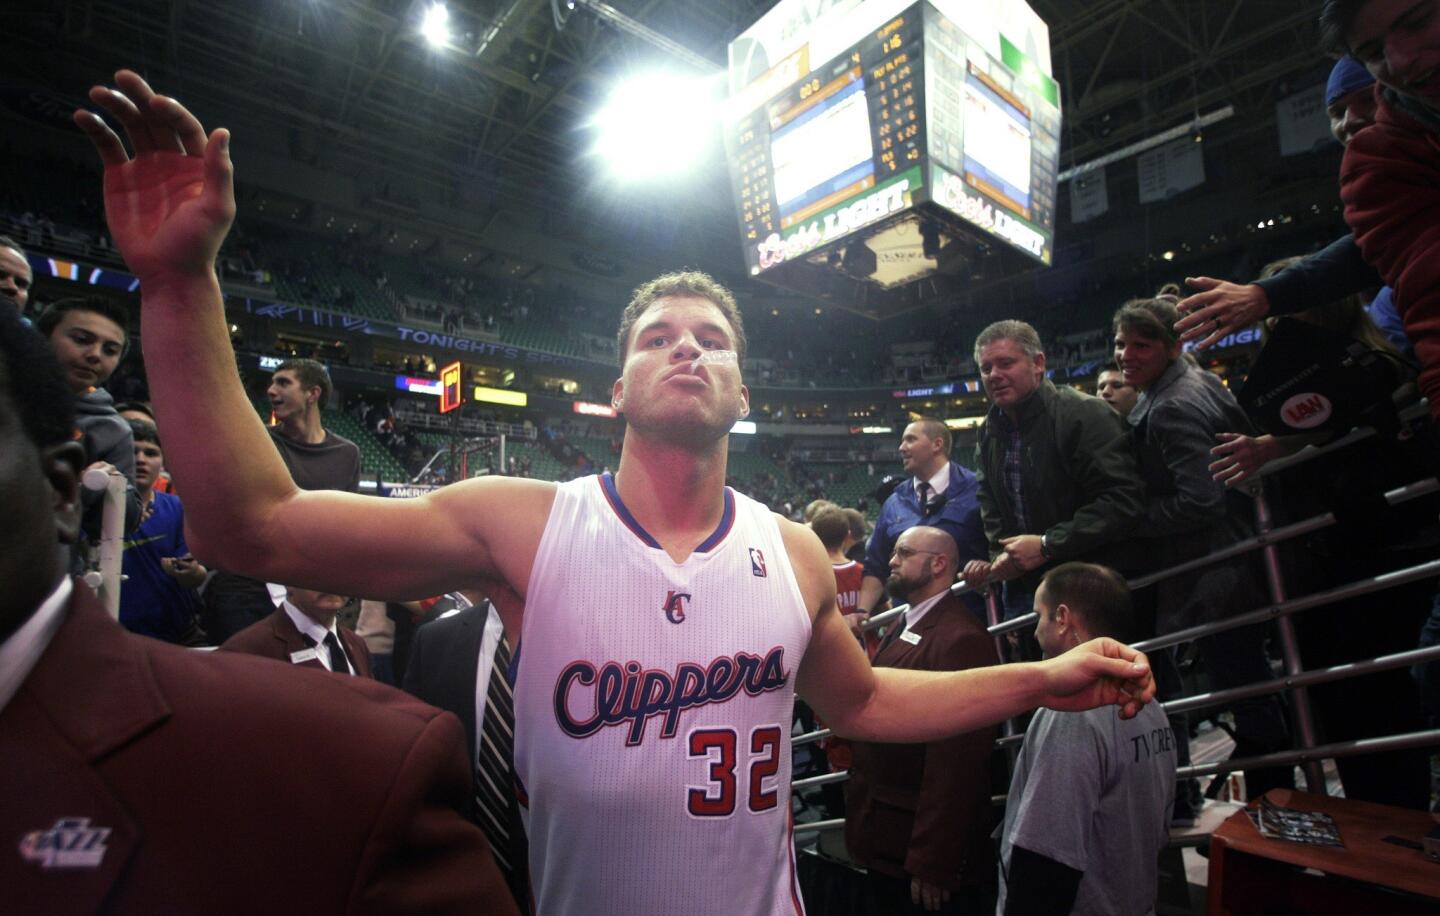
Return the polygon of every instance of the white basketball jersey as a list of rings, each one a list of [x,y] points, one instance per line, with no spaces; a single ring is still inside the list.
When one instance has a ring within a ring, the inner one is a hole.
[[[765,507],[727,488],[721,526],[683,563],[677,564],[630,515],[607,473],[561,484],[540,543],[528,588],[515,681],[515,764],[530,843],[530,872],[539,914],[802,914],[791,840],[789,737],[796,675],[810,636],[810,621],[775,519]]]

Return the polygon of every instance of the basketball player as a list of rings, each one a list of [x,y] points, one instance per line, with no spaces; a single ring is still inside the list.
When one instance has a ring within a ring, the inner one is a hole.
[[[622,371],[611,400],[629,421],[619,471],[560,484],[507,477],[460,482],[411,501],[296,489],[244,393],[234,363],[214,262],[235,212],[228,131],[206,132],[179,102],[156,95],[135,72],[120,71],[116,90],[94,87],[89,99],[125,126],[134,156],[93,112],[75,112],[105,164],[106,211],[113,239],[141,282],[145,348],[156,413],[172,435],[169,457],[185,488],[194,551],[254,577],[394,601],[476,587],[493,596],[515,646],[516,773],[527,809],[534,897],[539,913],[784,913],[801,911],[791,854],[788,725],[797,688],[840,734],[889,742],[926,741],[998,721],[1041,704],[1070,711],[1114,703],[1132,717],[1155,693],[1146,658],[1113,640],[1096,640],[1046,662],[944,673],[873,670],[837,612],[832,565],[814,534],[724,487],[728,430],[749,408],[737,361],[696,362],[709,351],[745,352],[743,326],[730,294],[702,274],[672,275],[642,286],[624,313],[620,333]]]

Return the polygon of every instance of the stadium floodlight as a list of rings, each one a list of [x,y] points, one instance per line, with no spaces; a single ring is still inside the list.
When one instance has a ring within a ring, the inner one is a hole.
[[[599,132],[593,151],[603,158],[610,173],[623,180],[674,177],[709,161],[718,146],[723,74],[703,77],[660,71],[630,77],[617,85],[591,124]]]
[[[420,28],[421,34],[432,47],[441,48],[448,46],[451,40],[451,36],[449,28],[449,13],[448,8],[443,2],[436,2],[429,5],[425,10]]]

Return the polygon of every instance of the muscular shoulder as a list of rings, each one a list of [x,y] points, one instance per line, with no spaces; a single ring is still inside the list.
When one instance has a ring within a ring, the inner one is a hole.
[[[836,587],[834,571],[827,552],[813,531],[807,526],[795,523],[776,513],[776,518],[787,553],[809,612],[813,615],[827,605],[834,606],[836,594]]]

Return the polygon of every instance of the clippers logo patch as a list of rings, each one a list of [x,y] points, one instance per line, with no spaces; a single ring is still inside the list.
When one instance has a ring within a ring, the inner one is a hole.
[[[19,844],[19,852],[24,860],[38,864],[43,868],[96,868],[100,865],[107,848],[106,841],[111,832],[111,828],[91,827],[89,818],[59,818],[53,827],[42,831],[33,831],[23,836]]]
[[[764,556],[761,550],[751,547],[749,551],[750,560],[752,565],[752,576],[763,578],[767,576],[767,570]]]
[[[667,620],[673,624],[682,623],[686,618],[686,605],[692,598],[691,594],[670,590],[667,595],[663,608]]]

